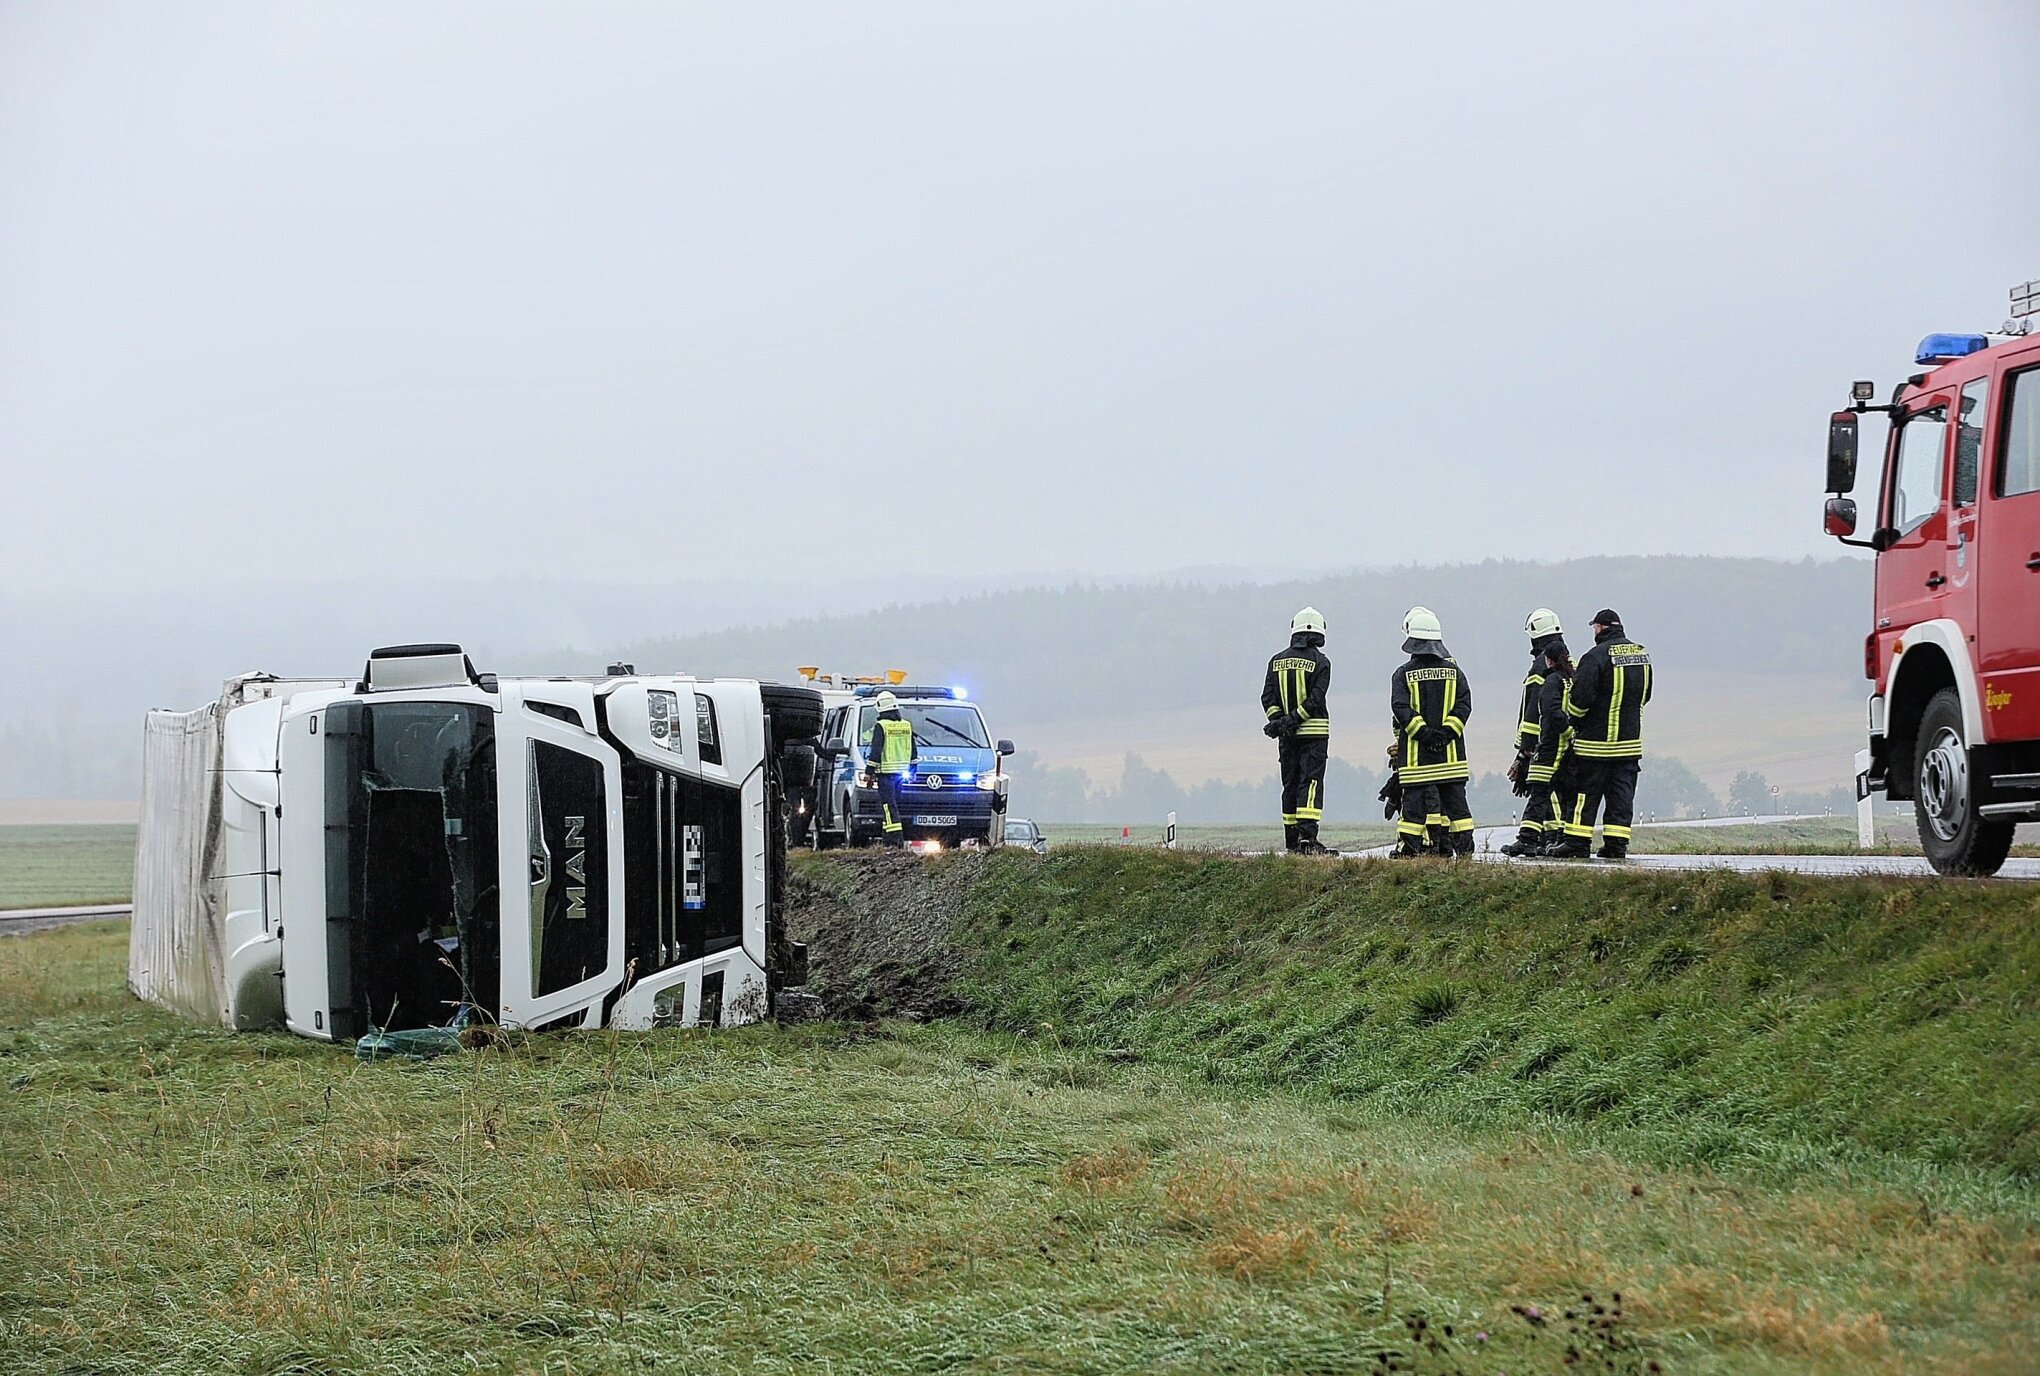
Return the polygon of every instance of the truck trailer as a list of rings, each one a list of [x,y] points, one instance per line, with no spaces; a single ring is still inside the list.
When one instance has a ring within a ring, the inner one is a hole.
[[[195,711],[148,714],[128,984],[136,996],[233,1029],[280,1028],[321,1041],[472,1022],[526,1029],[735,1025],[768,1016],[781,992],[805,982],[805,951],[784,935],[784,790],[811,769],[822,704],[813,691],[752,681],[638,674],[623,664],[598,677],[502,677],[478,672],[458,645],[405,645],[373,651],[359,679],[286,679],[255,673],[228,680],[219,699]]]

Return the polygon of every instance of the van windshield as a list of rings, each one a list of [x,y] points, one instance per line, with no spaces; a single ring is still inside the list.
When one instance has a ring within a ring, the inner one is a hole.
[[[982,719],[974,705],[958,703],[909,703],[901,704],[901,715],[913,728],[917,747],[931,749],[966,747],[984,749],[991,746]],[[860,742],[869,746],[877,709],[868,706],[863,712],[860,728]]]

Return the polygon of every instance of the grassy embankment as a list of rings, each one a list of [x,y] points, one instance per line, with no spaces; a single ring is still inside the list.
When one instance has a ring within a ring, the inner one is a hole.
[[[136,830],[133,824],[0,825],[0,909],[127,902],[131,898]]]
[[[368,1066],[308,1041],[198,1029],[126,1001],[119,991],[124,929],[112,924],[0,941],[1,1352],[20,1368],[118,1371],[938,1371],[1371,1371],[1566,1372],[1571,1345],[1597,1370],[1727,1373],[2032,1372],[2040,1345],[2040,1205],[2034,1198],[2036,900],[2017,888],[1248,862],[1094,849],[1054,859],[803,860],[806,877],[829,886],[860,863],[967,882],[957,924],[975,1025],[535,1038],[436,1063]]]

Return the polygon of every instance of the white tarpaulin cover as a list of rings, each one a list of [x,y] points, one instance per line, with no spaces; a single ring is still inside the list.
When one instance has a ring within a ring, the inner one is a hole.
[[[135,869],[128,986],[135,995],[204,1022],[229,1023],[225,965],[226,882],[217,877],[216,851],[220,844],[222,709],[217,703],[192,712],[151,711],[145,720],[142,790]]]

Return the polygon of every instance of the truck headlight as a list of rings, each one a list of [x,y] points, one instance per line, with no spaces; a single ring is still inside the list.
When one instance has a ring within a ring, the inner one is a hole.
[[[677,754],[683,751],[683,739],[680,733],[678,695],[670,691],[650,690],[647,695],[650,733],[655,744]]]

